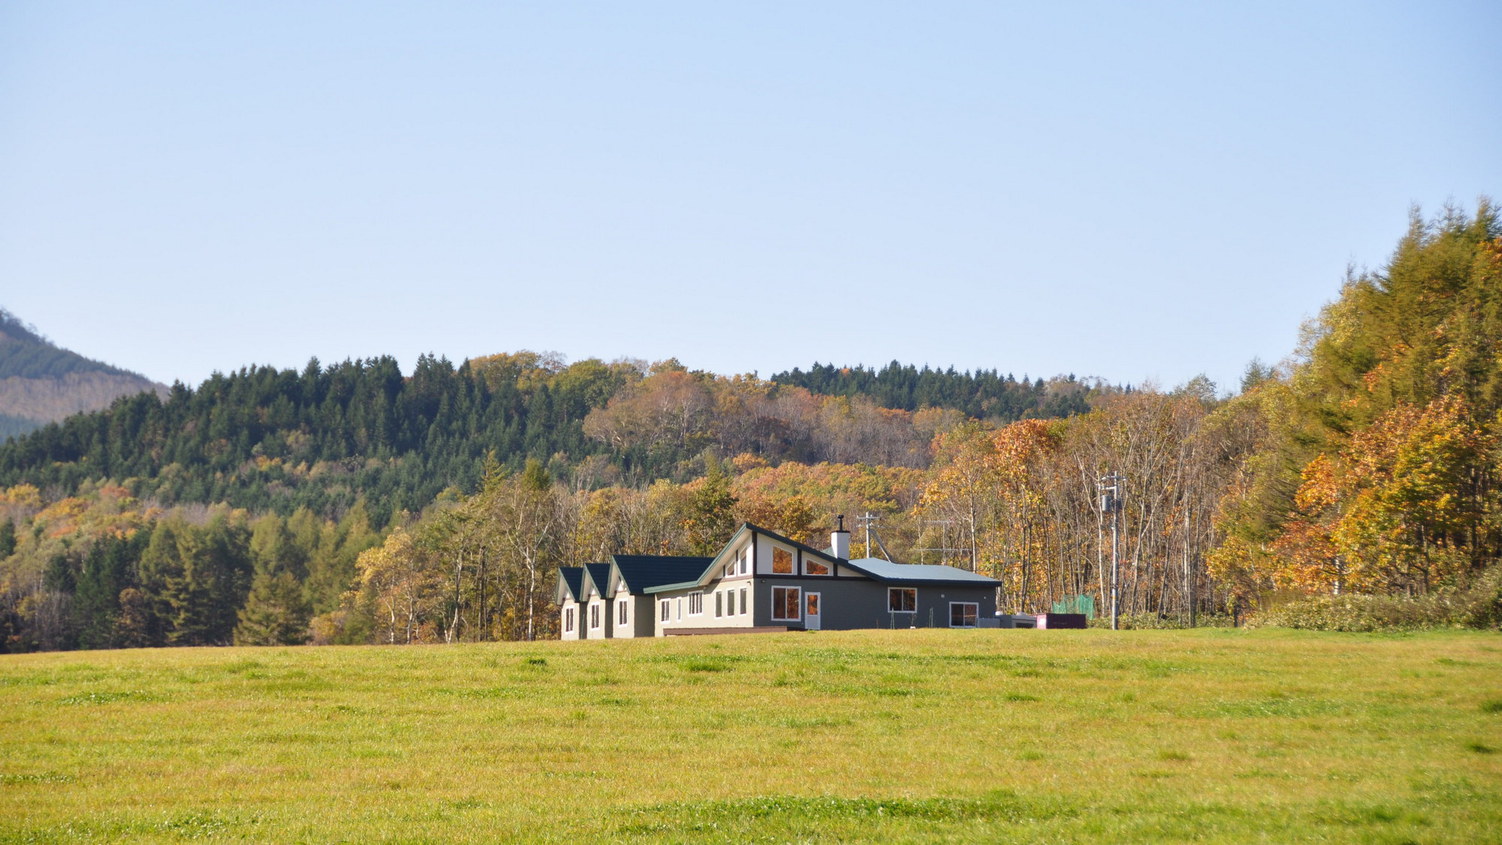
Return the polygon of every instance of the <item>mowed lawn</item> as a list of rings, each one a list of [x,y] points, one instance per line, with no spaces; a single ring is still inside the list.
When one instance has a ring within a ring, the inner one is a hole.
[[[0,656],[0,841],[154,840],[343,841],[645,840],[704,841],[953,840],[957,841],[1502,842],[1502,635],[1466,632],[1390,636],[1223,630],[1157,631],[906,630],[683,638],[667,640],[406,647],[151,650]]]

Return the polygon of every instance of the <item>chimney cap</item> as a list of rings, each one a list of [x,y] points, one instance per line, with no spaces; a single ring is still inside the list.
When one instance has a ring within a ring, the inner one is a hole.
[[[837,516],[837,532],[848,533],[844,527],[843,522],[845,515],[841,514]]]

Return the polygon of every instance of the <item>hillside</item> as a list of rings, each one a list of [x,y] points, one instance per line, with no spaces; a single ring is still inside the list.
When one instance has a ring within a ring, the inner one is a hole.
[[[301,505],[335,516],[363,497],[382,521],[393,509],[419,511],[446,487],[474,490],[487,453],[513,471],[535,458],[554,476],[593,486],[616,481],[639,486],[660,479],[687,481],[704,473],[706,452],[725,460],[744,454],[774,465],[785,461],[851,463],[920,468],[927,465],[933,434],[964,419],[964,412],[935,396],[935,405],[913,412],[891,409],[852,388],[833,398],[799,386],[686,370],[675,361],[605,363],[592,359],[566,364],[528,351],[472,359],[457,367],[444,359],[423,357],[406,377],[390,357],[323,366],[314,359],[302,372],[255,367],[213,377],[196,388],[177,387],[161,398],[141,395],[109,410],[75,418],[0,448],[0,487],[27,483],[70,491],[89,481],[132,479],[133,493],[172,503],[218,503],[287,514]],[[1070,402],[1054,407],[1039,401],[1046,388],[1014,384],[1030,414],[1076,414],[1107,389],[1072,385]]]
[[[71,415],[108,408],[116,399],[145,392],[165,393],[166,388],[141,376],[58,347],[8,311],[0,308],[0,440],[37,429],[49,422],[59,421]]]

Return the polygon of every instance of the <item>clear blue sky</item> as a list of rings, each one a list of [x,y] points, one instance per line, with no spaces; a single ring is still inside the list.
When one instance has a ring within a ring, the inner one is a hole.
[[[63,345],[166,382],[197,383],[216,370],[395,354],[407,370],[422,351],[462,358],[525,348],[582,357],[678,358],[693,368],[764,375],[817,362],[983,367],[1043,377],[1066,372],[1171,387],[1201,372],[1230,389],[1253,356],[1275,362],[1295,349],[1300,324],[1336,295],[1347,265],[1381,267],[1405,229],[1409,209],[1502,196],[1502,3],[1194,3],[602,2],[332,3],[9,0],[0,4],[0,303]]]

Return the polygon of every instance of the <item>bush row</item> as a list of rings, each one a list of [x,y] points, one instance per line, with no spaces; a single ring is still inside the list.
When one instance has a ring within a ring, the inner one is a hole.
[[[1440,590],[1425,596],[1413,598],[1366,595],[1317,596],[1298,599],[1269,609],[1253,619],[1251,625],[1315,630],[1361,632],[1447,628],[1502,629],[1502,563],[1485,571],[1465,589]]]

